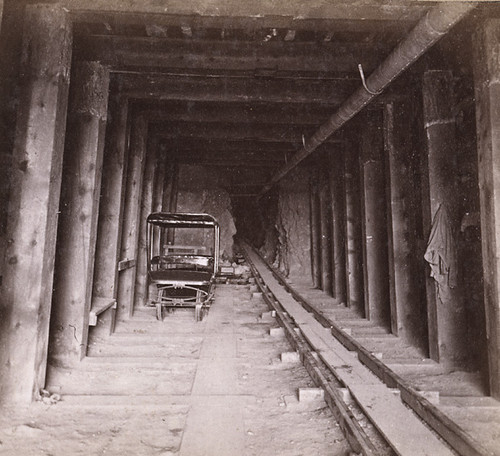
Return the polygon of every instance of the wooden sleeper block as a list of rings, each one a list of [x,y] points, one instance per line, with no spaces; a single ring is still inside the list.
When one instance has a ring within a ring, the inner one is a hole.
[[[281,327],[277,327],[279,328],[270,328],[269,333],[271,336],[275,337],[279,337],[284,336],[284,329]]]
[[[324,399],[324,390],[321,388],[299,388],[298,391],[298,396],[299,402],[309,402],[317,400]]]
[[[286,363],[299,363],[300,361],[300,356],[298,352],[282,352],[280,356],[281,362]]]

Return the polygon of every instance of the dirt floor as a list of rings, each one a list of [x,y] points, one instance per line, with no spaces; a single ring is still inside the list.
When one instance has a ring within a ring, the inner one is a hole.
[[[54,368],[49,369],[47,390],[61,395],[61,399],[53,404],[37,402],[27,409],[5,409],[0,418],[0,454],[16,456],[33,455],[179,455],[183,456],[268,455],[298,456],[303,455],[350,455],[350,448],[330,411],[322,399],[298,402],[297,389],[315,387],[304,368],[297,362],[281,362],[280,354],[291,350],[283,336],[270,336],[269,329],[277,326],[261,297],[254,296],[245,285],[218,285],[215,303],[203,322],[195,323],[192,311],[177,311],[166,316],[163,322],[155,321],[153,309],[140,309],[130,321],[119,324],[114,335],[107,337],[93,337],[89,355],[77,370],[67,371]]]

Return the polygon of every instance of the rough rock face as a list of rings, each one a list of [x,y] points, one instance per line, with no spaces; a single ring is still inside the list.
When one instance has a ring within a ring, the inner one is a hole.
[[[207,213],[214,216],[219,221],[221,236],[220,241],[221,255],[221,259],[226,260],[232,260],[234,245],[233,237],[236,233],[236,229],[232,213],[231,200],[227,191],[222,188],[220,180],[218,176],[208,174],[199,167],[193,166],[186,166],[180,170],[179,181],[179,190],[177,200],[177,211],[182,212]]]
[[[291,278],[310,279],[311,275],[310,257],[309,188],[309,173],[307,169],[299,168],[293,172],[282,181],[279,188],[278,209],[275,227],[278,234],[277,254],[275,264],[282,272]]]
[[[262,230],[264,231],[264,236],[262,244],[259,249],[260,254],[270,263],[275,263],[277,253],[278,239],[278,232],[276,228],[277,212],[278,203],[276,194],[270,194],[267,199],[261,201],[260,213],[260,222],[262,226]]]

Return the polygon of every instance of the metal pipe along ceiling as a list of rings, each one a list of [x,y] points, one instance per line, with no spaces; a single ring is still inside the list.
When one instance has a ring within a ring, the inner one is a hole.
[[[433,7],[425,15],[409,33],[407,37],[401,41],[379,67],[375,69],[363,85],[352,94],[342,105],[313,135],[310,139],[305,142],[303,148],[297,152],[285,166],[279,170],[260,192],[260,197],[266,193],[303,160],[317,149],[325,140],[359,112],[379,94],[398,76],[413,63],[454,26],[459,21],[477,6],[477,2],[449,2]]]

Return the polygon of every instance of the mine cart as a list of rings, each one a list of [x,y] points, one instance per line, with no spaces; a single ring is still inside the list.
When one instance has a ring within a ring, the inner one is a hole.
[[[148,288],[153,298],[148,300],[146,305],[155,306],[157,319],[163,320],[163,309],[188,308],[195,308],[195,320],[200,321],[204,313],[210,306],[213,299],[215,280],[219,265],[219,225],[215,218],[207,214],[165,213],[161,212],[150,214],[147,219],[148,277]]]

